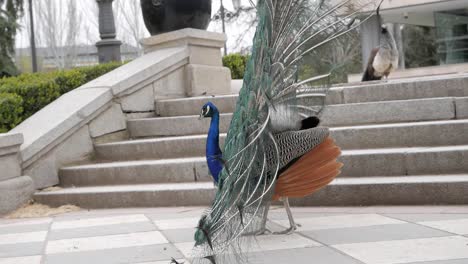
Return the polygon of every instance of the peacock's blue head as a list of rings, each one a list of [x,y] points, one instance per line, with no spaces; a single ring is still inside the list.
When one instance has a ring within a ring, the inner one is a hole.
[[[217,107],[211,102],[207,102],[202,108],[201,110],[200,119],[205,118],[212,117],[217,114],[219,114]]]

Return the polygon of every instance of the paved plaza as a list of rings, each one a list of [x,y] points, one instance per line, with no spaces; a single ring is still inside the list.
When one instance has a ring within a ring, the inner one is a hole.
[[[377,264],[405,263],[420,264],[468,264],[468,206],[442,206],[440,207],[384,207],[336,208],[331,207],[294,208],[294,214],[301,227],[294,235],[270,235],[257,237],[257,244],[249,248],[248,256],[251,263],[274,263],[278,264],[299,263],[330,264],[352,264],[356,263]],[[194,228],[203,208],[150,208],[80,211],[47,218],[27,219],[0,219],[0,264],[29,264],[122,263],[169,264],[171,257],[188,264],[192,245]],[[277,231],[287,225],[287,218],[282,208],[274,207],[270,214],[269,228]]]

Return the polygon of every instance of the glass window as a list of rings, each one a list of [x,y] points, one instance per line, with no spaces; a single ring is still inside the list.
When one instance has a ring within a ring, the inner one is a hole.
[[[468,62],[468,9],[457,9],[459,10],[454,10],[439,12],[435,12],[435,23],[437,31],[437,52],[438,52],[441,64],[451,64]]]

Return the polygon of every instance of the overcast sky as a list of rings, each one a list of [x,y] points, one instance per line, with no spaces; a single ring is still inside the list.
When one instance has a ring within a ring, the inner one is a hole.
[[[95,0],[70,0],[76,2],[79,13],[81,23],[77,34],[78,44],[90,45],[99,40],[99,34],[97,26],[97,6]],[[228,37],[228,51],[239,51],[244,48],[250,46],[253,37],[254,29],[247,32],[247,26],[245,21],[252,19],[253,13],[243,15],[238,19],[227,25],[226,30]],[[114,0],[114,13],[116,16],[116,26],[119,39],[132,45],[136,45],[135,37],[134,39],[128,30],[129,25],[124,18],[123,14],[119,14],[119,12],[127,12],[127,17],[135,18],[130,10],[129,5],[139,0]],[[61,34],[65,36],[68,30],[66,25],[67,13],[67,4],[69,0],[49,0],[54,2],[57,12],[57,27],[64,30],[56,35]],[[29,27],[28,12],[20,22],[22,29],[18,34],[17,39],[17,47],[29,47]],[[36,24],[37,46],[47,46],[44,35],[44,26],[38,20],[38,13],[35,18]],[[150,35],[144,26],[142,18],[141,10],[138,10],[137,17],[141,26],[141,36],[146,37]],[[221,22],[211,22],[208,31],[222,32]],[[216,13],[219,9],[220,5],[220,0],[212,0],[212,14]],[[223,0],[224,7],[229,10],[234,10],[231,0]],[[250,5],[248,0],[241,0],[242,5]],[[125,7],[120,9],[115,8],[119,4]],[[38,0],[33,2],[40,3]],[[39,7],[35,6],[36,10]]]

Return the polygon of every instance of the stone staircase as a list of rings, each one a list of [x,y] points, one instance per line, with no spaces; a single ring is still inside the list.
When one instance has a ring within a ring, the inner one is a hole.
[[[331,127],[331,133],[343,150],[341,161],[345,164],[340,177],[324,189],[309,197],[292,201],[296,205],[322,205],[326,206],[371,205],[456,204],[468,204],[468,96],[468,75],[453,75],[354,85],[344,85],[333,88],[328,99],[330,104],[323,115],[324,125]],[[162,206],[190,206],[209,205],[215,190],[209,175],[204,157],[206,132],[209,125],[208,120],[198,121],[198,114],[202,105],[209,100],[215,103],[222,113],[220,131],[226,134],[237,96],[227,96],[187,98],[157,101],[156,106],[159,117],[129,120],[127,126],[131,140],[95,145],[96,163],[62,168],[59,173],[62,189],[37,193],[34,198],[39,202],[55,206],[66,204],[74,204],[87,208],[139,207]]]

